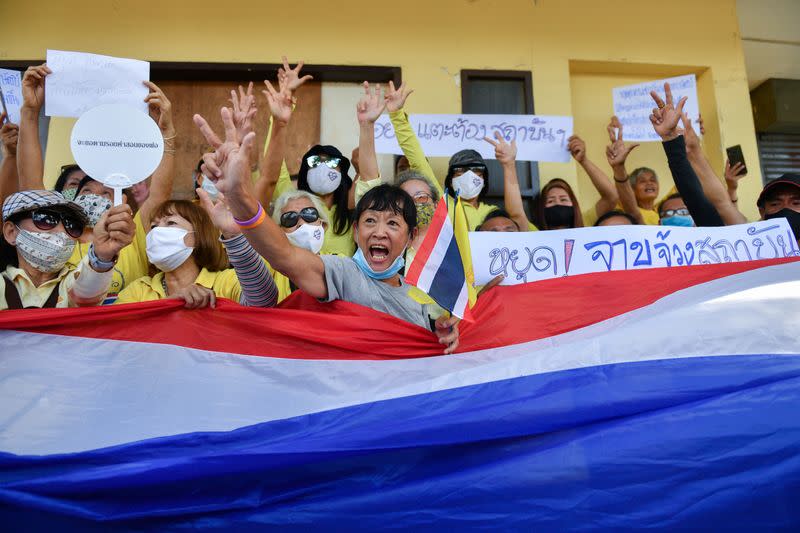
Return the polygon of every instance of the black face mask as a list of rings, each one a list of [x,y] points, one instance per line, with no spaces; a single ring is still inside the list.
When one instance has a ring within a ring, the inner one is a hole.
[[[556,206],[546,207],[544,210],[545,221],[548,228],[561,227],[574,227],[574,206],[554,205]]]
[[[789,208],[784,208],[769,215],[765,215],[765,220],[779,218],[783,217],[787,219],[790,227],[794,233],[796,240],[800,240],[800,213]]]

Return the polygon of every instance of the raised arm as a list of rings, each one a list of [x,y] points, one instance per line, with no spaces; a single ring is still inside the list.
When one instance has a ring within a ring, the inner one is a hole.
[[[441,197],[443,190],[433,171],[432,167],[426,158],[421,145],[409,122],[408,117],[403,108],[409,95],[413,93],[413,89],[407,89],[404,81],[399,89],[395,90],[394,83],[390,81],[386,96],[387,110],[394,129],[395,135],[399,145],[409,162],[410,168],[419,172],[428,177],[430,181],[437,189]]]
[[[292,94],[284,87],[277,92],[269,81],[263,80],[267,88],[263,92],[267,100],[271,115],[271,127],[269,143],[266,153],[260,163],[260,176],[255,185],[256,196],[263,205],[269,205],[273,198],[274,192],[279,179],[286,152],[288,126],[293,110]]]
[[[273,268],[287,276],[301,289],[317,298],[327,298],[327,287],[324,264],[319,256],[307,250],[296,247],[290,243],[281,229],[266,213],[256,198],[249,171],[250,151],[255,149],[255,133],[250,133],[239,143],[229,108],[222,108],[221,115],[225,130],[225,142],[222,142],[200,115],[195,115],[194,120],[210,145],[215,148],[215,152],[204,154],[202,170],[215,184],[217,188],[225,197],[233,217],[244,223],[240,225],[243,234],[260,255],[268,261]]]
[[[503,170],[504,184],[504,201],[505,207],[508,212],[520,231],[527,231],[530,223],[525,213],[516,168],[516,160],[517,148],[515,139],[509,145],[499,132],[495,132],[495,141],[487,137],[483,139],[493,145],[495,149],[495,157],[501,165]]]
[[[697,226],[720,226],[724,224],[719,214],[705,195],[699,180],[688,160],[683,132],[677,126],[683,115],[683,110],[687,97],[681,98],[676,106],[673,101],[670,85],[666,82],[664,86],[666,100],[662,100],[655,91],[651,91],[651,96],[658,107],[653,109],[650,119],[655,131],[662,139],[662,143],[675,184],[694,221]]]
[[[52,72],[45,64],[28,68],[22,77],[22,90],[23,102],[21,106],[17,155],[17,168],[19,179],[19,191],[44,189],[43,171],[44,167],[43,156],[39,139],[39,113],[44,102],[45,92],[45,77]]]
[[[4,111],[0,116],[0,140],[2,143],[2,161],[0,164],[0,206],[8,196],[18,191],[17,155],[18,133],[18,125],[6,121],[6,114]]]
[[[150,192],[148,197],[139,208],[139,212],[144,228],[150,228],[150,217],[157,206],[171,198],[175,171],[175,150],[176,132],[173,121],[171,102],[157,85],[149,81],[144,81],[143,84],[148,87],[149,93],[145,99],[149,107],[150,115],[157,124],[164,139],[164,152],[161,162],[152,175],[150,185]]]
[[[359,165],[361,180],[369,181],[380,177],[375,147],[374,130],[374,124],[386,107],[386,100],[382,97],[380,83],[372,90],[366,80],[363,84],[365,93],[357,105],[357,117],[359,125]]]
[[[746,223],[747,219],[738,209],[703,153],[700,141],[693,128],[691,121],[685,112],[682,116],[687,157],[700,182],[705,195],[717,211],[725,224],[730,225]]]
[[[606,149],[607,160],[613,171],[613,177],[620,202],[624,211],[633,217],[638,224],[645,224],[643,216],[638,206],[633,189],[630,183],[625,166],[626,159],[632,150],[640,145],[635,143],[626,146],[623,140],[623,134],[622,125],[615,115],[607,127],[607,129],[611,143]]]
[[[619,200],[618,193],[611,181],[605,173],[587,157],[585,142],[578,135],[574,135],[569,138],[568,149],[574,158],[588,174],[593,185],[600,195],[600,199],[595,204],[596,215],[598,218],[610,211],[614,209]]]

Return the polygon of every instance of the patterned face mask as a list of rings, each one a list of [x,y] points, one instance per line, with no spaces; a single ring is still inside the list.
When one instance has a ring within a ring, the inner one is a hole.
[[[78,196],[74,201],[83,208],[89,220],[88,226],[94,227],[105,212],[112,207],[112,203],[109,199],[99,195],[93,194],[86,194]]]
[[[31,266],[44,273],[53,273],[61,270],[73,253],[76,242],[64,232],[52,233],[28,231],[17,226],[19,231],[16,241],[16,246],[21,255]]]
[[[429,225],[431,221],[435,211],[436,206],[432,204],[416,204],[417,220],[417,227],[425,227]]]
[[[62,196],[66,199],[70,201],[74,200],[77,192],[77,188],[76,187],[74,188],[66,189],[61,192]]]

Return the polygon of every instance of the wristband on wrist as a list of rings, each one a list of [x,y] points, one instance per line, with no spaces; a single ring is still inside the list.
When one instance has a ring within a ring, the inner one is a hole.
[[[95,270],[99,272],[105,272],[111,270],[114,266],[116,262],[116,257],[110,261],[105,261],[98,258],[95,253],[93,244],[90,244],[88,251],[88,258],[90,266]]]
[[[266,213],[259,201],[258,205],[258,209],[255,215],[250,219],[242,221],[234,218],[234,222],[242,229],[252,229],[260,225],[264,221],[266,217]]]
[[[614,181],[618,183],[624,183],[628,181],[628,179],[627,178],[620,180],[615,177],[614,176]]]

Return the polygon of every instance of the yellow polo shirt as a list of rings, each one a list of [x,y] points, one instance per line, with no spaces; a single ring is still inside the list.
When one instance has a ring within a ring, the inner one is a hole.
[[[141,216],[138,212],[134,217],[135,233],[132,243],[120,251],[119,258],[113,270],[112,282],[108,292],[112,294],[118,293],[134,281],[148,274],[149,270],[146,249],[146,238],[147,232],[143,226]],[[90,243],[82,243],[78,242],[75,247],[73,254],[67,262],[67,266],[77,267],[83,259],[87,257]]]
[[[23,307],[41,307],[47,300],[51,294],[54,287],[60,282],[64,280],[59,287],[59,292],[56,308],[77,307],[76,303],[70,300],[69,293],[75,283],[82,268],[89,268],[87,258],[77,266],[66,265],[54,278],[37,287],[31,280],[25,270],[10,265],[5,268],[4,275],[0,275],[0,310],[8,310],[8,304],[5,297],[5,285],[8,279],[12,280],[19,294]],[[103,294],[97,303],[101,303]]]
[[[147,276],[141,277],[130,284],[120,292],[115,304],[150,301],[167,298],[162,283],[164,272],[158,272],[154,277]],[[203,267],[194,283],[213,290],[216,296],[220,298],[226,298],[238,303],[241,295],[241,287],[234,269],[228,269],[212,273]]]

